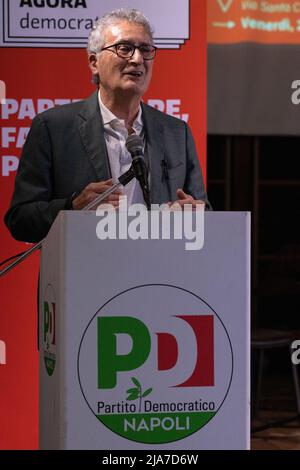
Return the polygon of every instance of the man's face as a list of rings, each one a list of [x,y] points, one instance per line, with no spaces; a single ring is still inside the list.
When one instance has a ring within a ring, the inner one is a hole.
[[[125,59],[121,58],[115,53],[115,49],[101,51],[96,57],[90,57],[90,65],[93,73],[98,73],[100,78],[100,88],[104,95],[109,96],[115,95],[140,97],[144,94],[148,87],[152,76],[153,60],[144,60],[138,48],[130,59]],[[141,25],[124,21],[120,21],[106,29],[105,36],[105,43],[103,47],[105,47],[122,42],[129,42],[135,45],[148,44],[152,44],[149,36]]]

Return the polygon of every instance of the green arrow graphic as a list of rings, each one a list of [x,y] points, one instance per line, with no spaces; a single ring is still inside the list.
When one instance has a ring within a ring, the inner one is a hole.
[[[235,22],[231,21],[227,21],[229,22],[213,22],[213,26],[216,27],[221,27],[231,29],[235,27]]]

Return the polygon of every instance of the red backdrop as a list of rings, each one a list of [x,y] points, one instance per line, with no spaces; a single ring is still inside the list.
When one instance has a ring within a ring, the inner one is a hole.
[[[0,49],[2,67],[0,78],[6,83],[7,98],[15,100],[19,110],[6,117],[1,106],[1,153],[0,248],[0,261],[25,249],[28,245],[14,241],[5,227],[3,221],[3,216],[9,205],[14,183],[15,171],[7,171],[7,157],[19,157],[24,135],[31,122],[32,113],[36,113],[37,100],[74,99],[86,97],[94,91],[84,49],[7,48]],[[36,295],[39,259],[36,253],[0,280],[0,296],[2,306],[0,316],[0,341],[4,342],[6,347],[6,363],[0,365],[0,449],[34,449],[38,447],[38,357],[36,343],[37,318]],[[160,50],[155,61],[153,80],[145,100],[162,100],[165,107],[168,99],[169,110],[173,105],[173,112],[190,115],[188,120],[194,135],[205,177],[206,140],[206,0],[190,0],[190,39],[178,50]],[[169,100],[180,100],[181,104],[174,102]],[[8,143],[7,136],[14,140]]]

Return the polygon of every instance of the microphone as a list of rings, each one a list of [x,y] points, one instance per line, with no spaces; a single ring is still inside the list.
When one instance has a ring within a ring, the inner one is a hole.
[[[148,210],[150,210],[150,193],[148,181],[148,171],[146,163],[144,159],[143,150],[143,140],[140,136],[135,134],[128,135],[126,142],[126,147],[131,155],[132,159],[132,165],[135,177],[139,181],[143,194],[144,200],[147,206]]]

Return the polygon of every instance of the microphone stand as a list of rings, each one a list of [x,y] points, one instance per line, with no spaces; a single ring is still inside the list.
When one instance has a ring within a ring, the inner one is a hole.
[[[150,211],[151,209],[151,203],[149,187],[148,182],[145,183],[147,184],[141,185],[143,194],[144,200],[146,204],[147,210]]]
[[[81,209],[83,211],[89,210],[103,201],[107,197],[117,189],[121,186],[125,186],[135,177],[135,173],[132,165],[129,170],[119,177],[117,182],[116,182],[107,190],[103,193],[98,196],[92,201],[90,202]],[[41,248],[43,244],[46,239],[46,237],[40,241],[27,250],[15,260],[10,264],[0,271],[0,277],[4,275],[40,248]]]

